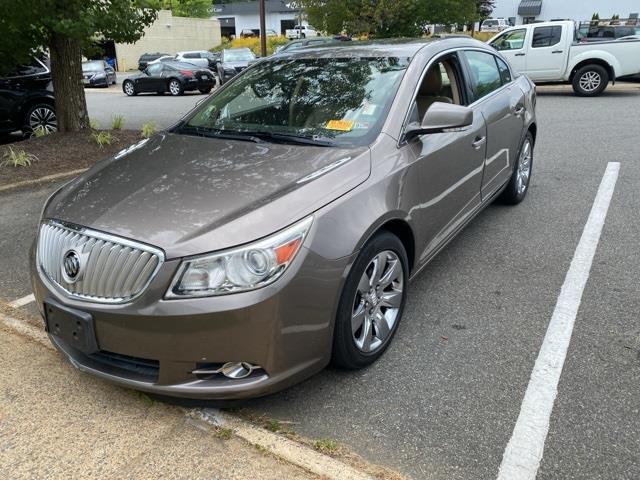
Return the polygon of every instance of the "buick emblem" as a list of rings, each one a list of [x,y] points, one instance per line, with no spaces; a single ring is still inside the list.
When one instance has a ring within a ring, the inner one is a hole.
[[[79,279],[80,275],[81,266],[80,257],[78,253],[74,250],[68,250],[64,255],[62,261],[62,271],[64,279],[67,283],[73,283]]]

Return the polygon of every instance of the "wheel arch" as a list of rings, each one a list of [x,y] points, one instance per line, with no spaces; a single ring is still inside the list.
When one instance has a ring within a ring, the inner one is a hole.
[[[606,60],[602,58],[590,58],[581,61],[574,65],[571,70],[571,73],[569,77],[569,82],[573,82],[574,77],[578,70],[586,66],[591,65],[599,65],[603,67],[607,72],[609,76],[609,81],[615,81],[616,76],[614,67]]]
[[[409,275],[412,273],[415,265],[415,254],[416,245],[414,231],[406,219],[398,217],[385,217],[376,222],[372,228],[363,236],[358,244],[358,251],[371,239],[377,234],[383,231],[389,232],[399,238],[403,245],[407,254],[409,265]]]
[[[25,100],[20,107],[19,112],[19,119],[20,125],[25,125],[25,117],[30,109],[34,106],[40,104],[45,104],[53,108],[55,113],[55,101],[53,97],[44,96],[46,97],[32,97]]]

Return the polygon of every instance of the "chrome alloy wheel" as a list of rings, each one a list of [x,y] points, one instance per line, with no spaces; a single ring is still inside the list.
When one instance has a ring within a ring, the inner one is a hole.
[[[130,81],[124,83],[124,90],[127,95],[130,96],[134,95],[135,93],[135,89],[134,84]]]
[[[531,171],[532,150],[530,141],[527,137],[522,147],[517,166],[516,181],[516,186],[518,195],[521,195],[527,188]]]
[[[169,85],[169,90],[172,95],[179,95],[181,90],[179,82],[175,80],[172,80]]]
[[[57,131],[57,121],[55,113],[51,107],[45,106],[41,106],[34,109],[30,112],[28,121],[31,131],[42,130],[47,134]]]
[[[579,83],[580,87],[586,92],[592,92],[596,90],[601,86],[602,80],[601,76],[598,72],[590,70],[585,72],[580,78]]]
[[[352,334],[355,344],[360,351],[367,353],[373,352],[383,345],[393,331],[402,302],[404,283],[404,275],[402,263],[397,254],[390,250],[385,250],[374,257],[367,266],[359,282],[354,300],[351,320]]]

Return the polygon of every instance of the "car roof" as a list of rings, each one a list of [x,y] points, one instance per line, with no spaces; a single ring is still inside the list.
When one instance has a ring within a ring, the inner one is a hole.
[[[283,52],[283,55],[302,58],[317,58],[333,56],[352,57],[414,57],[419,51],[428,46],[437,45],[440,49],[472,47],[488,48],[487,45],[466,35],[453,35],[452,36],[410,39],[385,39],[366,41],[347,42],[339,41],[324,45],[314,46]]]
[[[195,70],[203,68],[191,63],[184,62],[178,61],[165,61],[167,62],[163,62],[163,64],[169,66],[177,68],[184,69]]]

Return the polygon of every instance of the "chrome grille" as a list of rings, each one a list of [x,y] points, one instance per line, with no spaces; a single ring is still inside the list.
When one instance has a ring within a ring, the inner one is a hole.
[[[53,221],[47,221],[41,225],[38,241],[37,258],[39,270],[51,281],[71,296],[87,300],[109,303],[121,303],[129,301],[142,293],[158,270],[164,259],[163,253],[157,249],[75,225]],[[76,252],[80,260],[80,272],[75,280],[71,280],[63,272],[63,260],[66,254],[72,250]]]

